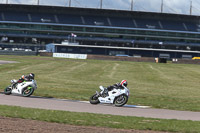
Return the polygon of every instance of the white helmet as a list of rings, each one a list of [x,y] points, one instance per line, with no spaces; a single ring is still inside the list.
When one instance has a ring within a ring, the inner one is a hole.
[[[123,86],[127,87],[128,83],[126,80],[122,80],[120,84]]]

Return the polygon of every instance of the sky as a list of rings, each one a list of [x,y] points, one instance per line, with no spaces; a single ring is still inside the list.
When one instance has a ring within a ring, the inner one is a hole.
[[[184,14],[190,14],[190,6],[191,1],[192,1],[192,15],[196,15],[200,16],[200,0],[168,0],[163,0],[163,12],[167,13]],[[77,7],[96,8],[100,8],[100,2],[101,0],[39,0],[40,5],[69,6],[69,2],[71,1],[71,6],[73,7]],[[133,0],[133,10],[136,11],[156,12],[161,12],[161,6],[162,0]],[[131,4],[132,0],[102,0],[102,5],[103,3],[102,8],[109,9],[132,10],[131,9]],[[36,5],[38,2],[38,0],[0,0],[0,3],[19,4],[27,4]]]

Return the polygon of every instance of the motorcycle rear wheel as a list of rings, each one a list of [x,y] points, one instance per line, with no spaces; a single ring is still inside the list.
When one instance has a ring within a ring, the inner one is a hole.
[[[12,91],[11,86],[9,86],[4,89],[4,94],[6,95],[10,95]]]
[[[27,87],[23,89],[22,94],[24,97],[28,97],[33,94],[34,90],[32,87],[28,88],[30,87]]]
[[[126,95],[121,95],[117,97],[116,97],[114,101],[114,105],[117,107],[120,107],[124,105],[128,102],[128,96]]]
[[[101,102],[99,100],[97,94],[95,94],[89,98],[91,99],[89,100],[91,104],[97,104]]]

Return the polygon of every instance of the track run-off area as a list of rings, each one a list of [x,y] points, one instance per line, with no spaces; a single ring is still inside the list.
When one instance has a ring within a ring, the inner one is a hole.
[[[127,105],[126,105],[122,107],[116,107],[110,104],[101,104],[93,105],[91,104],[87,101],[79,101],[63,99],[49,98],[33,96],[29,97],[23,97],[19,95],[5,95],[1,93],[0,96],[0,105],[18,106],[22,107],[31,108],[45,109],[50,110],[59,110],[64,111],[79,112],[83,112],[101,114],[119,115],[122,116],[131,116],[142,117],[151,118],[170,119],[185,120],[200,121],[200,112],[185,111],[181,111],[162,109],[153,109],[145,106]]]

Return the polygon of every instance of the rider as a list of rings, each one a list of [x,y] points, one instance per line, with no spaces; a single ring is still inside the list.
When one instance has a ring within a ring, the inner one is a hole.
[[[114,88],[119,89],[125,89],[123,88],[127,87],[128,83],[126,80],[122,80],[121,83],[117,83],[111,86],[109,86],[106,88],[105,89],[103,93],[108,94],[108,91],[110,91],[114,89]]]
[[[35,75],[32,73],[30,73],[30,74],[26,76],[24,75],[20,76],[22,77],[17,81],[17,83],[21,83],[25,81],[30,81],[34,79]]]

